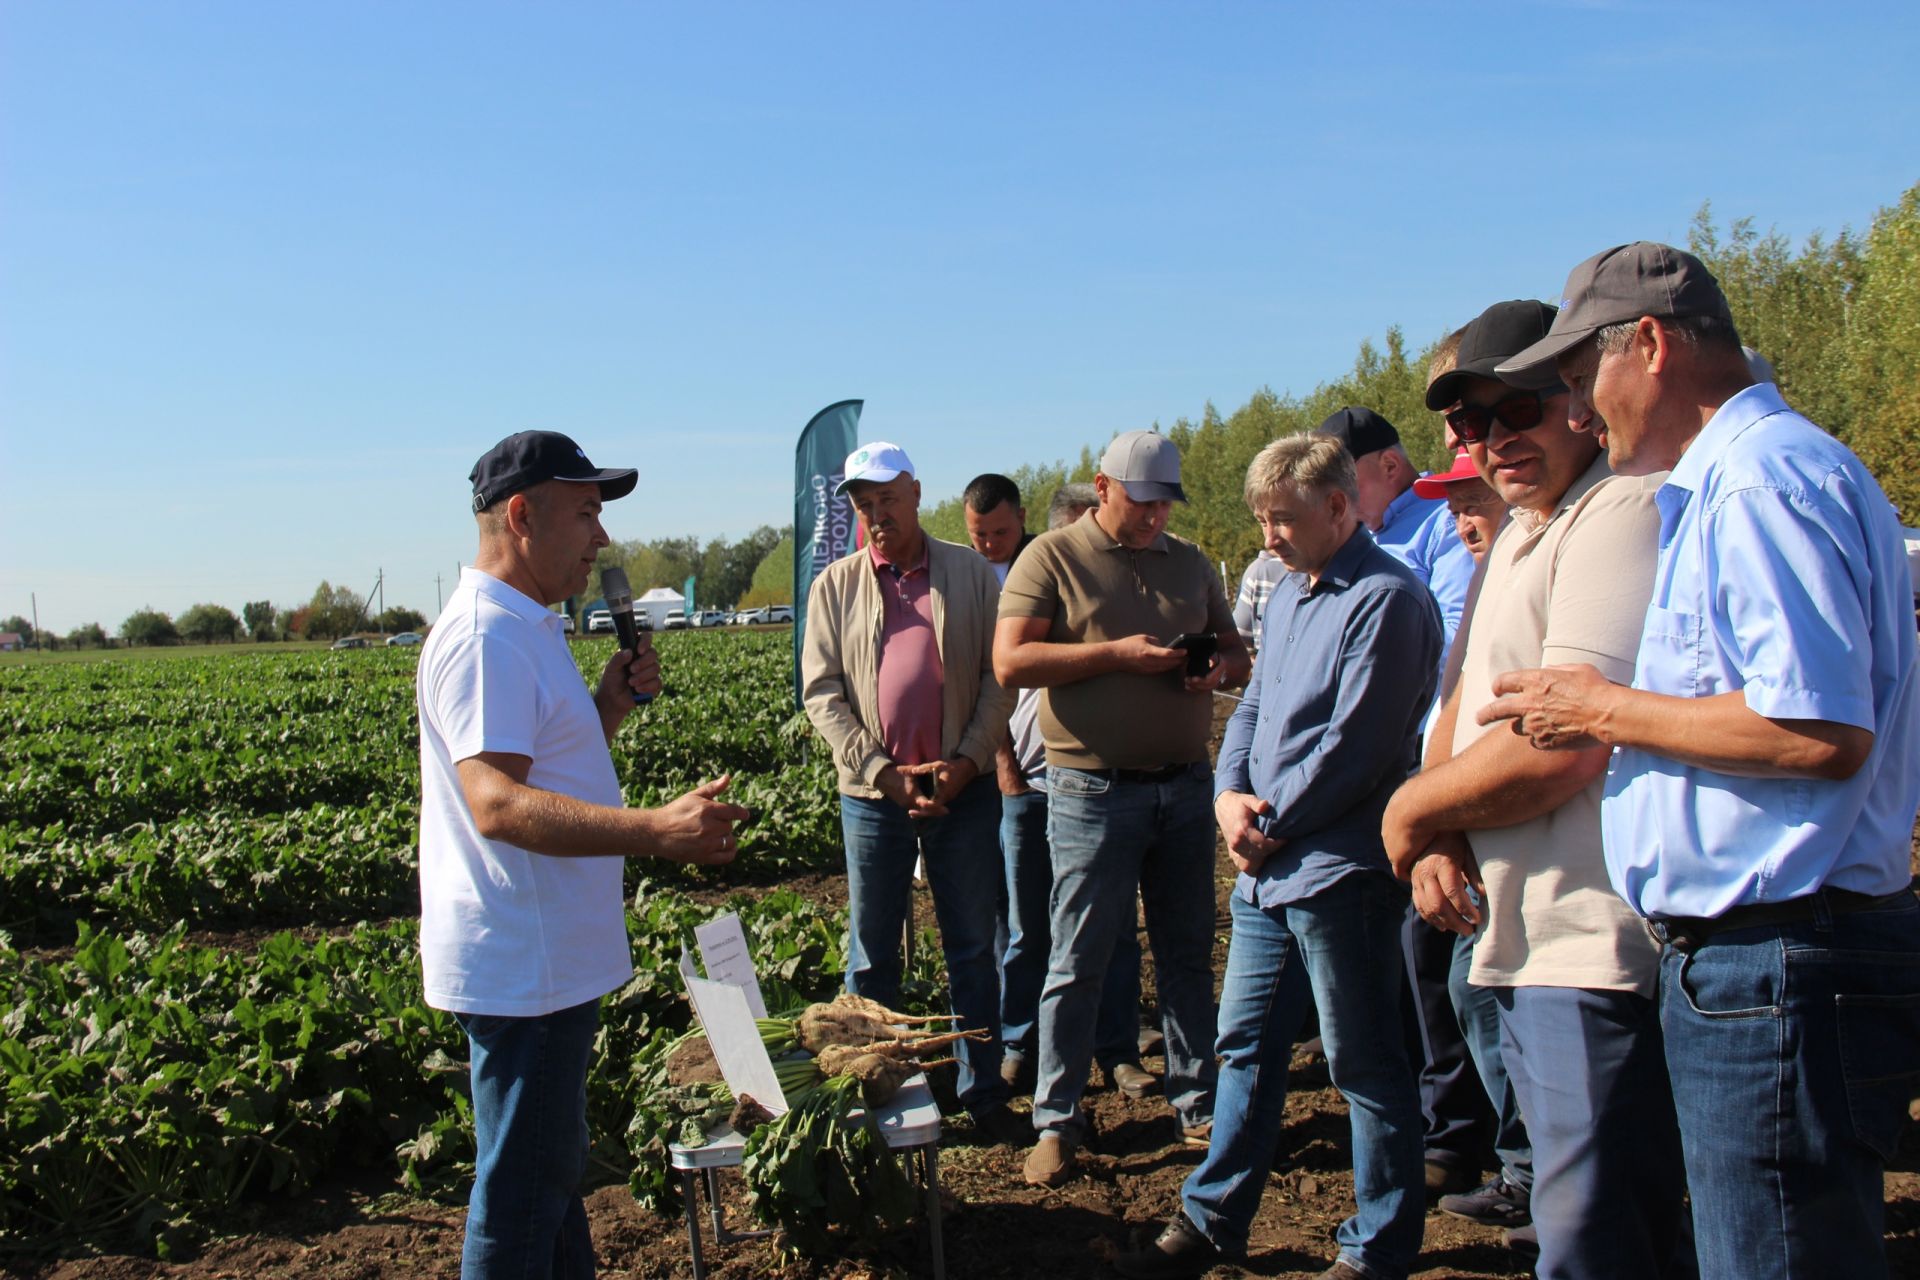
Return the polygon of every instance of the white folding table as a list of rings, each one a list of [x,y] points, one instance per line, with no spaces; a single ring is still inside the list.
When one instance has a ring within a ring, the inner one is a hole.
[[[879,1109],[877,1119],[888,1148],[903,1157],[910,1175],[916,1155],[921,1166],[934,1280],[945,1280],[938,1175],[938,1148],[943,1121],[923,1073],[911,1077],[889,1103]],[[676,1142],[670,1146],[671,1166],[681,1173],[694,1280],[705,1280],[698,1202],[700,1183],[705,1181],[716,1244],[726,1244],[765,1237],[773,1233],[763,1230],[733,1232],[726,1225],[718,1184],[718,1171],[742,1165],[746,1139],[726,1123],[709,1133],[706,1145],[690,1148]]]

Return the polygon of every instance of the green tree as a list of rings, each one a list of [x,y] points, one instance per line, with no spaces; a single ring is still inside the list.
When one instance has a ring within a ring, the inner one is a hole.
[[[271,640],[275,638],[275,625],[276,609],[270,601],[263,600],[246,603],[243,607],[242,616],[249,634],[257,641]]]
[[[737,602],[740,608],[751,608],[771,604],[793,604],[794,544],[791,537],[783,537],[770,553],[764,557],[755,570],[748,589]]]
[[[25,643],[30,645],[34,642],[35,629],[27,619],[19,615],[14,615],[0,622],[0,632],[10,632],[19,634]]]
[[[180,635],[171,617],[165,613],[147,607],[136,611],[123,621],[119,630],[120,637],[132,645],[158,645],[179,643]]]
[[[182,614],[176,625],[180,635],[197,643],[210,643],[216,640],[234,641],[241,628],[240,619],[222,605],[202,603],[194,605]]]
[[[424,629],[428,621],[423,614],[415,610],[399,606],[392,606],[385,610],[376,621],[376,628],[391,634],[406,632],[416,632]]]
[[[1848,329],[1838,351],[1837,370],[1850,416],[1844,427],[1835,427],[1876,476],[1908,525],[1920,525],[1920,186],[1910,187],[1894,207],[1880,211],[1865,241],[1863,270],[1850,308]]]
[[[67,643],[76,648],[105,648],[108,642],[107,635],[96,621],[72,629],[68,634]]]
[[[333,587],[323,579],[306,607],[301,634],[308,639],[332,639],[342,637],[367,628],[368,623],[360,597],[348,586]]]

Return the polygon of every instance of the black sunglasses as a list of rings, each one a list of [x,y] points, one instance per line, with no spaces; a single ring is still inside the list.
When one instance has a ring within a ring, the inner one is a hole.
[[[1536,391],[1517,391],[1490,406],[1462,405],[1447,413],[1444,418],[1463,444],[1478,444],[1487,441],[1496,420],[1513,432],[1524,432],[1539,426],[1544,416],[1543,401],[1564,391],[1564,387],[1556,386]]]

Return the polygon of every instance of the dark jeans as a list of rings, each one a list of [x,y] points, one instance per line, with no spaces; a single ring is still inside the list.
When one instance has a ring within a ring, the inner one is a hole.
[[[1666,1076],[1656,1002],[1630,992],[1542,986],[1496,988],[1503,1032],[1502,1053],[1533,1143],[1534,1181],[1529,1207],[1539,1236],[1538,1280],[1668,1280],[1695,1276],[1693,1245],[1683,1202],[1685,1187],[1678,1129]]]
[[[580,1190],[589,1144],[586,1120],[587,1065],[598,1022],[597,1000],[538,1017],[455,1014],[469,1038],[477,1156],[462,1256],[462,1280],[589,1280],[595,1273],[595,1260]]]
[[[1502,1175],[1510,1183],[1530,1192],[1533,1182],[1532,1151],[1516,1095],[1502,1054],[1499,1009],[1493,988],[1474,986],[1468,980],[1477,936],[1467,937],[1456,936],[1449,986],[1459,1025],[1487,1097],[1495,1102],[1494,1147]]]
[[[1410,1027],[1408,1054],[1418,1073],[1423,1118],[1425,1159],[1452,1168],[1479,1172],[1491,1136],[1493,1116],[1485,1090],[1463,1034],[1449,985],[1457,935],[1428,924],[1409,906],[1399,939],[1408,977],[1404,996]]]
[[[984,1029],[993,1034],[989,1041],[963,1041],[957,1049],[959,1100],[978,1116],[1005,1104],[1009,1092],[1000,1075],[999,982],[993,951],[995,887],[1001,877],[997,841],[1001,797],[992,777],[975,778],[951,803],[945,816],[915,820],[891,801],[840,795],[847,858],[850,911],[846,986],[850,992],[890,1005],[897,1003],[902,972],[902,944],[916,859],[924,856],[947,966],[952,1007],[965,1029]]]
[[[1910,897],[1896,907],[1718,933],[1690,955],[1668,946],[1661,962],[1660,1013],[1693,1204],[1702,1276],[1707,1280],[1781,1280],[1812,1276],[1875,1280],[1890,1275],[1884,1249],[1883,1170],[1907,1121],[1908,1100],[1920,1092],[1920,906]]]
[[[1007,903],[1007,939],[1001,961],[1001,1014],[1003,1043],[1007,1057],[1035,1058],[1038,1051],[1038,1005],[1047,973],[1051,941],[1050,918],[1053,877],[1050,847],[1047,840],[1048,798],[1046,791],[1034,790],[1015,796],[1002,795],[1001,846],[1005,864],[1005,899]],[[1107,1072],[1120,1063],[1138,1062],[1141,949],[1135,928],[1121,928],[1104,978],[1095,1026],[1094,1059]]]

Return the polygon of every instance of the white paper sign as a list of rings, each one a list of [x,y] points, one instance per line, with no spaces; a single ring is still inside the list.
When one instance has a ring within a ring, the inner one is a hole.
[[[745,989],[749,1007],[756,1018],[765,1018],[767,1013],[757,979],[757,975],[740,920],[736,914],[729,913],[713,921],[695,928],[695,932],[707,977],[713,981],[728,983]]]
[[[750,1096],[770,1113],[780,1115],[789,1109],[755,1022],[756,1016],[749,1004],[747,989],[733,983],[707,980],[698,976],[692,955],[683,948],[680,966],[687,989],[721,1074],[736,1098]]]

